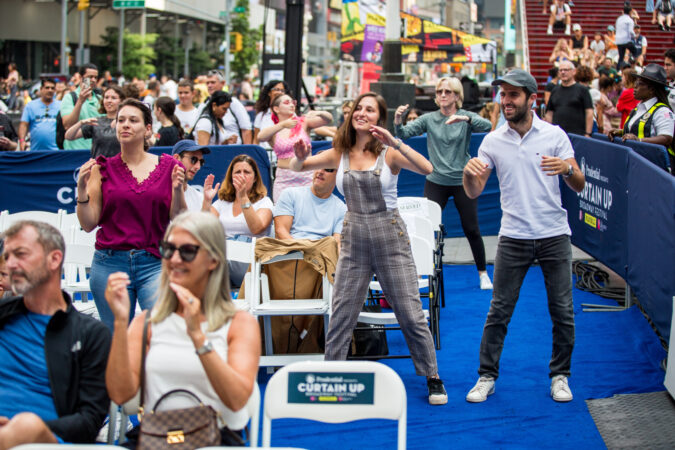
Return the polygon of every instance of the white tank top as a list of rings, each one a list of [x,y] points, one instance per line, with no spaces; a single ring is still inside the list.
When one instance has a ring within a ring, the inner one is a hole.
[[[387,210],[394,210],[398,208],[397,201],[397,190],[398,174],[394,175],[385,160],[383,166],[380,176],[380,180],[382,188],[382,193],[386,206]],[[340,164],[337,170],[336,179],[336,186],[339,192],[344,196],[343,180],[344,174],[342,159],[340,156]],[[376,168],[377,161],[375,163],[366,171],[372,171]],[[386,147],[382,153],[382,157],[385,158],[388,147]]]
[[[249,418],[246,407],[234,413],[222,403],[209,381],[191,340],[188,335],[185,320],[175,312],[158,324],[152,324],[150,348],[146,356],[146,370],[145,409],[150,410],[164,393],[177,388],[187,389],[197,395],[205,405],[209,405],[221,414],[229,429],[238,430],[245,428]],[[207,322],[202,322],[202,329],[217,353],[223,360],[227,361],[227,337],[231,320],[214,332],[206,332]],[[191,397],[177,393],[163,400],[158,409],[159,411],[193,407],[198,403]]]

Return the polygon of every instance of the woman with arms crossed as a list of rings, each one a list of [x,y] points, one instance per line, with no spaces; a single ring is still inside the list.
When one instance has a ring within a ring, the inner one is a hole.
[[[99,156],[96,160],[91,159],[80,168],[78,180],[77,215],[83,229],[88,232],[99,226],[96,236],[96,250],[91,268],[90,287],[101,319],[112,331],[114,318],[103,295],[110,273],[122,271],[129,273],[130,282],[128,289],[132,304],[131,317],[137,300],[143,310],[152,307],[156,296],[157,282],[161,269],[161,263],[158,244],[172,218],[186,208],[183,192],[184,170],[178,161],[166,153],[159,157],[147,152],[147,138],[152,134],[152,119],[150,109],[138,100],[128,99],[121,104],[116,120],[116,129],[122,152],[110,158]]]
[[[341,249],[337,266],[332,306],[333,312],[326,336],[325,360],[345,360],[353,331],[366,296],[369,282],[375,273],[403,331],[417,374],[427,376],[428,398],[431,404],[447,404],[447,395],[439,376],[433,340],[422,310],[415,266],[406,227],[397,210],[397,181],[401,168],[425,175],[432,172],[431,163],[413,149],[393,137],[385,128],[387,107],[383,98],[377,94],[371,92],[360,95],[354,102],[355,106],[336,136],[333,148],[311,157],[311,148],[301,140],[296,142],[294,158],[290,162],[290,168],[297,171],[338,168],[336,185],[344,196],[347,207],[341,239]]]

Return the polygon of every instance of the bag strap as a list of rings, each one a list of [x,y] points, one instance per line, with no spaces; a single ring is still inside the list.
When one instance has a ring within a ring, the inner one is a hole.
[[[145,370],[146,350],[148,342],[148,327],[152,309],[146,311],[144,322],[142,337],[142,353],[140,373],[140,405],[139,410],[141,417],[144,413],[144,409],[145,379]]]
[[[200,406],[205,406],[201,400],[197,395],[192,392],[188,390],[178,388],[180,389],[175,389],[167,392],[160,397],[157,401],[153,407],[151,412],[154,412],[162,401],[169,396],[178,393],[182,394],[186,394],[194,398],[198,402]]]

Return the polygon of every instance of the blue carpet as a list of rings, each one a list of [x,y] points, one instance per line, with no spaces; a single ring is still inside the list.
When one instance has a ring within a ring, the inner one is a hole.
[[[658,364],[666,355],[655,334],[636,306],[622,312],[582,312],[581,303],[613,303],[608,300],[574,289],[576,340],[570,384],[575,400],[566,404],[559,404],[551,400],[549,393],[548,365],[551,349],[551,324],[548,312],[542,274],[538,267],[531,268],[524,282],[518,304],[510,326],[501,360],[501,371],[495,393],[483,404],[469,404],[463,399],[477,379],[478,349],[492,292],[478,289],[478,277],[474,266],[445,266],[446,305],[441,314],[442,349],[437,353],[440,374],[445,383],[450,402],[444,406],[430,406],[427,402],[426,382],[415,374],[410,359],[383,361],[400,375],[407,389],[408,401],[408,449],[461,448],[514,448],[599,449],[605,447],[585,404],[586,399],[603,398],[618,394],[662,391],[664,375]],[[319,449],[396,448],[396,424],[390,421],[372,420],[336,425],[300,420],[283,419],[272,421],[272,445]],[[390,351],[403,353],[406,349],[400,331],[388,332]],[[264,391],[267,378],[261,370],[260,387]]]

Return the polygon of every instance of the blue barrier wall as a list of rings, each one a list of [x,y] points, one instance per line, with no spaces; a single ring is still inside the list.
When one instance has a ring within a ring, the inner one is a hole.
[[[671,175],[626,146],[574,135],[570,135],[576,158],[586,178],[586,187],[580,195],[563,188],[563,206],[567,209],[570,223],[573,233],[572,242],[623,277],[637,295],[640,303],[663,338],[669,340],[672,315],[672,299],[675,293],[675,178]]]
[[[0,210],[8,210],[12,212],[18,212],[30,210],[42,210],[55,212],[59,209],[64,209],[71,213],[75,211],[76,185],[79,167],[90,158],[90,150],[70,150],[66,151],[0,152]],[[231,161],[235,156],[244,153],[252,157],[258,165],[267,189],[271,192],[270,167],[267,152],[259,146],[249,145],[239,146],[212,146],[210,154],[205,157],[206,165],[197,175],[191,184],[196,185],[200,190],[207,175],[213,173],[218,183],[222,180]],[[172,147],[157,147],[150,149],[154,154],[170,153]]]
[[[616,144],[629,147],[652,163],[667,171],[669,167],[669,160],[666,148],[664,146],[630,140],[622,141],[618,138],[613,142]],[[610,142],[608,136],[598,133],[593,133],[593,138],[608,142]]]

